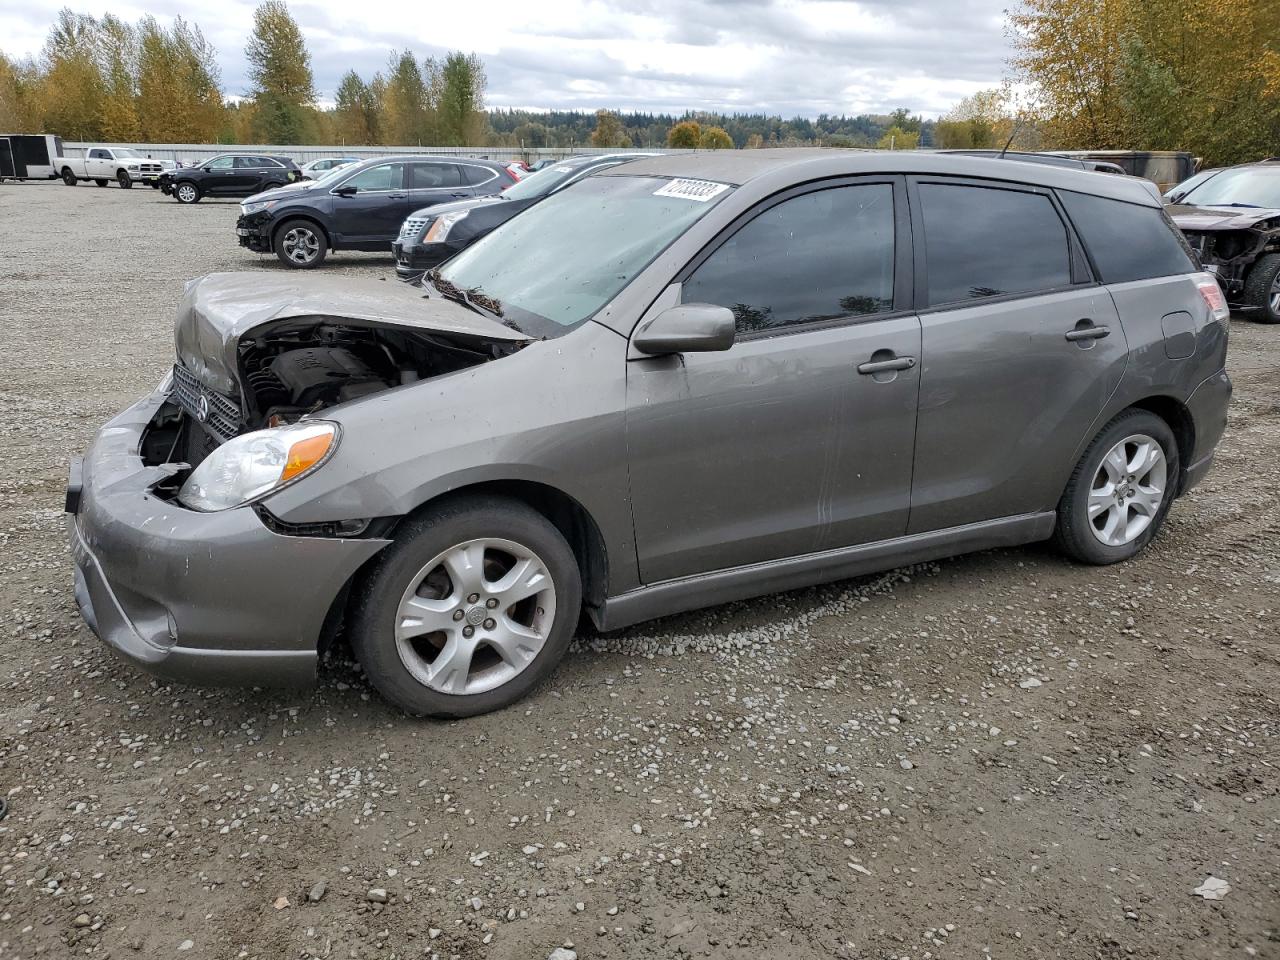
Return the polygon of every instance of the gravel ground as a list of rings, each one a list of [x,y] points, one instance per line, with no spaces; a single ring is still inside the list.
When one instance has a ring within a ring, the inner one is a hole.
[[[1216,471],[1174,509],[1163,535],[1137,562],[1101,570],[1070,565],[1042,547],[992,552],[667,619],[613,637],[584,636],[550,685],[511,711],[458,723],[412,722],[380,702],[346,654],[326,661],[317,690],[300,693],[211,691],[161,684],[115,659],[75,614],[60,506],[67,462],[103,420],[159,381],[172,359],[171,322],[184,280],[207,271],[278,269],[234,244],[235,203],[181,206],[151,190],[6,184],[0,187],[0,512],[0,592],[0,791],[12,808],[0,825],[0,957],[381,958],[582,957],[1143,958],[1280,956],[1280,472],[1280,329],[1235,321],[1231,365],[1237,393]],[[340,254],[326,270],[392,279],[389,257]],[[1192,892],[1211,876],[1231,884],[1224,900],[1203,899]]]

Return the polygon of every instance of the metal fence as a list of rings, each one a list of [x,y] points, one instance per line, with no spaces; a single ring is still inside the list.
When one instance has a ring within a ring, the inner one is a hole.
[[[642,148],[600,148],[588,146],[575,146],[560,148],[379,146],[373,147],[352,147],[341,145],[304,145],[132,143],[115,143],[63,141],[63,155],[69,157],[83,156],[88,149],[95,147],[128,147],[155,159],[190,162],[226,153],[244,153],[262,155],[288,156],[300,165],[311,160],[330,157],[352,157],[361,159],[397,155],[437,155],[499,160],[523,160],[531,163],[542,158],[559,159],[574,155],[639,152],[687,153],[692,150],[649,150]]]

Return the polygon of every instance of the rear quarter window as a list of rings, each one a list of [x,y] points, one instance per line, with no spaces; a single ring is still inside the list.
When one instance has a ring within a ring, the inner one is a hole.
[[[1059,197],[1092,259],[1101,280],[1105,283],[1118,283],[1184,274],[1198,269],[1180,233],[1161,209],[1069,191],[1059,191]]]

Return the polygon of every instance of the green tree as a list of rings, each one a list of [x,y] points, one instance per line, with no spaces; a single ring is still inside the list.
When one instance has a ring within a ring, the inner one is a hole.
[[[685,120],[673,126],[667,134],[667,146],[674,149],[695,149],[699,147],[702,133],[700,124],[693,120]]]
[[[0,52],[0,129],[16,132],[38,133],[42,126],[42,110],[40,100],[40,93],[43,81],[40,69],[34,61],[12,61]]]
[[[700,149],[709,150],[734,148],[734,143],[728,132],[718,126],[708,126],[702,128],[699,138],[698,145]]]
[[[91,17],[75,13],[64,7],[58,14],[44,48],[43,121],[50,132],[68,139],[97,140],[103,137],[103,109],[106,88],[98,62],[96,44],[97,25]]]
[[[457,51],[447,55],[440,68],[439,92],[436,103],[440,144],[451,146],[479,145],[484,142],[486,121],[484,110],[484,97],[487,81],[483,64],[475,54],[465,55]]]
[[[344,144],[359,145],[370,145],[378,142],[377,132],[378,120],[377,104],[374,93],[353,69],[343,76],[336,92],[333,116],[334,136]]]
[[[316,97],[309,55],[299,27],[292,17],[284,0],[264,0],[255,11],[253,33],[244,51],[249,63],[249,76],[253,86],[251,93],[255,108],[255,130],[264,141],[275,143],[294,143],[307,142],[314,130],[312,110]]]
[[[880,149],[907,150],[915,149],[918,145],[920,135],[918,131],[913,132],[895,125],[886,129],[876,145]]]
[[[407,50],[391,53],[388,65],[388,74],[381,88],[379,103],[379,126],[385,143],[396,145],[411,145],[432,144],[435,134],[435,120],[428,81],[414,54]],[[429,77],[436,73],[435,61],[427,60],[426,65]]]
[[[590,141],[593,146],[600,147],[630,147],[632,142],[625,129],[618,114],[601,108],[596,113],[596,125],[590,136]]]
[[[105,87],[102,117],[103,135],[108,140],[120,142],[137,142],[141,135],[141,128],[137,110],[137,81],[139,66],[138,39],[136,29],[108,12],[98,24],[97,37],[97,53]]]
[[[145,17],[136,28],[138,57],[137,110],[142,139],[154,142],[214,142],[227,123],[214,50],[197,27],[177,16],[170,30],[163,29],[152,17]]]

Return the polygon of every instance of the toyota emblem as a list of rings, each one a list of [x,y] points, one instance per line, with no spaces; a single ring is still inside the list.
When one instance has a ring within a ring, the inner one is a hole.
[[[207,422],[210,414],[210,406],[208,396],[202,393],[197,402],[195,411],[197,420],[202,423]]]

